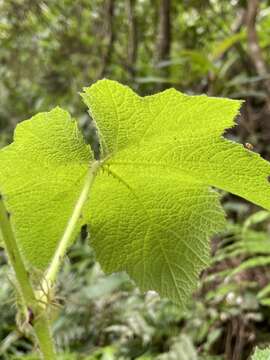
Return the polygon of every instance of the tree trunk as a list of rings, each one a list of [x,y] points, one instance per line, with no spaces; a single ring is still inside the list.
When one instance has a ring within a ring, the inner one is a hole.
[[[136,0],[126,0],[127,17],[128,21],[128,38],[127,59],[127,69],[132,80],[135,77],[136,71],[137,49],[138,47],[137,30],[137,21],[135,13]]]
[[[247,6],[246,22],[247,28],[248,44],[249,54],[255,68],[259,76],[267,76],[268,72],[266,64],[263,58],[261,49],[259,45],[259,41],[256,29],[256,20],[259,12],[260,0],[249,0]],[[267,101],[267,108],[270,112],[270,80],[265,78],[263,83],[267,94],[266,103]]]
[[[170,60],[171,40],[171,0],[160,0],[159,7],[159,14],[157,34],[156,47],[156,63],[157,65],[161,62],[165,60]],[[165,67],[160,69],[159,75],[164,78],[169,78],[169,67]],[[167,83],[163,83],[157,85],[157,90],[161,90],[167,87]]]
[[[111,57],[114,43],[114,33],[113,24],[115,5],[115,1],[113,0],[108,0],[106,3],[106,9],[105,13],[106,25],[105,23],[106,29],[106,47],[102,57],[102,60],[101,67],[98,78],[101,78],[105,76],[107,68],[111,61]]]

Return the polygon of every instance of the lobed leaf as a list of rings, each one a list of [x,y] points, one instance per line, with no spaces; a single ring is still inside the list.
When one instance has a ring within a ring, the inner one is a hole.
[[[217,187],[238,195],[270,210],[270,186],[267,179],[270,172],[270,165],[258,155],[222,137],[223,131],[233,125],[233,118],[237,115],[241,102],[204,96],[187,96],[173,89],[152,96],[140,97],[129,88],[109,80],[101,80],[86,90],[82,95],[98,128],[101,140],[102,164],[91,191],[91,201],[86,203],[81,221],[73,235],[83,223],[90,223],[91,243],[104,270],[108,272],[126,271],[143,290],[154,289],[183,307],[195,285],[200,271],[209,264],[209,243],[208,238],[224,226],[224,214],[219,203],[218,194],[210,187]],[[30,265],[43,269],[48,265],[81,190],[85,175],[93,158],[91,151],[84,143],[75,123],[65,111],[58,108],[50,112],[40,114],[18,126],[14,143],[0,151],[0,189],[5,197],[19,244]]]
[[[225,129],[234,125],[233,120],[238,113],[241,102],[232,100],[202,96],[187,96],[173,89],[152,96],[140,97],[129,88],[109,80],[103,80],[84,90],[83,97],[92,117],[96,122],[101,138],[104,166],[94,185],[90,207],[91,242],[104,269],[109,272],[126,270],[142,289],[155,289],[163,296],[167,296],[183,306],[194,287],[200,272],[209,262],[209,237],[224,225],[224,216],[219,204],[217,195],[209,186],[218,187],[248,199],[266,208],[270,208],[270,186],[266,177],[270,174],[270,165],[258,155],[246,149],[241,145],[230,142],[221,136]]]

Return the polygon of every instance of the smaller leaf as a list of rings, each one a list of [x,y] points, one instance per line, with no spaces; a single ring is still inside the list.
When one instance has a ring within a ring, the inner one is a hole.
[[[242,271],[256,267],[261,266],[269,265],[270,263],[270,256],[259,256],[261,257],[252,258],[245,261],[240,264],[231,274],[232,277]]]
[[[40,269],[45,269],[51,260],[58,242],[62,235],[78,198],[90,163],[93,157],[90,147],[86,145],[75,121],[67,112],[60,108],[56,108],[51,111],[38,114],[30,119],[19,124],[16,128],[13,143],[0,150],[0,189],[11,217],[10,217],[19,247],[30,266]],[[78,224],[77,230],[83,224]]]
[[[270,348],[267,348],[263,350],[256,348],[255,352],[252,357],[252,360],[270,360]]]
[[[226,38],[220,42],[215,44],[214,49],[211,55],[214,60],[220,57],[225,52],[238,42],[245,39],[246,38],[246,34],[245,30],[240,32]]]
[[[261,210],[262,211],[258,211],[247,218],[248,219],[244,222],[243,231],[243,232],[249,228],[250,227],[254,225],[256,225],[269,219],[270,217],[270,213],[269,211]]]

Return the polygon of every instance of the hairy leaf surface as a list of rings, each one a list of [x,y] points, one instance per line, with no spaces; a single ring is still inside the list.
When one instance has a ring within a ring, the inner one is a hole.
[[[112,81],[103,80],[84,90],[83,97],[98,128],[101,137],[102,153],[105,164],[94,185],[90,207],[90,218],[92,235],[91,242],[104,269],[108,272],[126,270],[143,290],[154,289],[183,305],[195,284],[199,273],[209,262],[209,236],[218,231],[223,225],[224,217],[216,194],[209,186],[218,187],[246,198],[269,209],[270,205],[270,186],[266,178],[270,173],[270,165],[258,155],[221,137],[225,129],[233,126],[233,119],[238,113],[241,102],[232,100],[202,96],[187,96],[173,89],[168,90],[154,96],[140,97],[129,88]]]
[[[209,237],[224,226],[224,215],[219,203],[218,195],[210,186],[230,191],[270,210],[270,187],[267,178],[270,173],[270,165],[256,154],[239,145],[224,139],[222,135],[225,129],[231,127],[240,105],[239,101],[201,96],[188,96],[171,89],[159,94],[142,98],[126,87],[110,80],[103,80],[84,90],[83,97],[98,128],[102,147],[102,164],[91,191],[91,201],[86,204],[80,224],[89,223],[91,231],[91,243],[104,270],[108,272],[126,271],[143,290],[153,289],[183,306],[194,287],[199,273],[209,262]],[[44,269],[49,263],[81,190],[85,175],[93,158],[91,151],[84,143],[75,123],[65,111],[58,108],[50,112],[40,114],[17,126],[14,143],[0,151],[0,189],[5,198],[20,247],[30,265]]]
[[[24,256],[32,266],[43,269],[47,266],[51,259],[57,244],[62,235],[79,194],[92,156],[91,150],[84,142],[75,122],[66,111],[57,108],[47,113],[41,113],[28,120],[21,123],[17,126],[14,137],[14,142],[0,151],[0,189],[9,210],[17,239]]]

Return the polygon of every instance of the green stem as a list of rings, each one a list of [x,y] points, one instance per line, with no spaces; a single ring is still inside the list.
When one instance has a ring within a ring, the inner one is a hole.
[[[26,269],[17,244],[9,219],[9,215],[6,209],[1,194],[0,197],[0,226],[5,246],[9,261],[15,273],[20,293],[23,299],[25,307],[29,313],[29,323],[32,324],[39,343],[40,349],[44,360],[55,360],[56,358],[53,341],[51,336],[48,318],[44,309],[36,298],[34,290],[32,286],[29,274]]]
[[[44,288],[53,286],[54,283],[67,249],[70,244],[75,228],[81,215],[82,211],[84,205],[88,199],[89,193],[95,177],[99,167],[101,163],[98,161],[94,161],[91,166],[86,176],[85,182],[79,197],[73,211],[71,216],[68,222],[63,235],[59,243],[51,263],[48,269],[44,280],[43,287]]]

